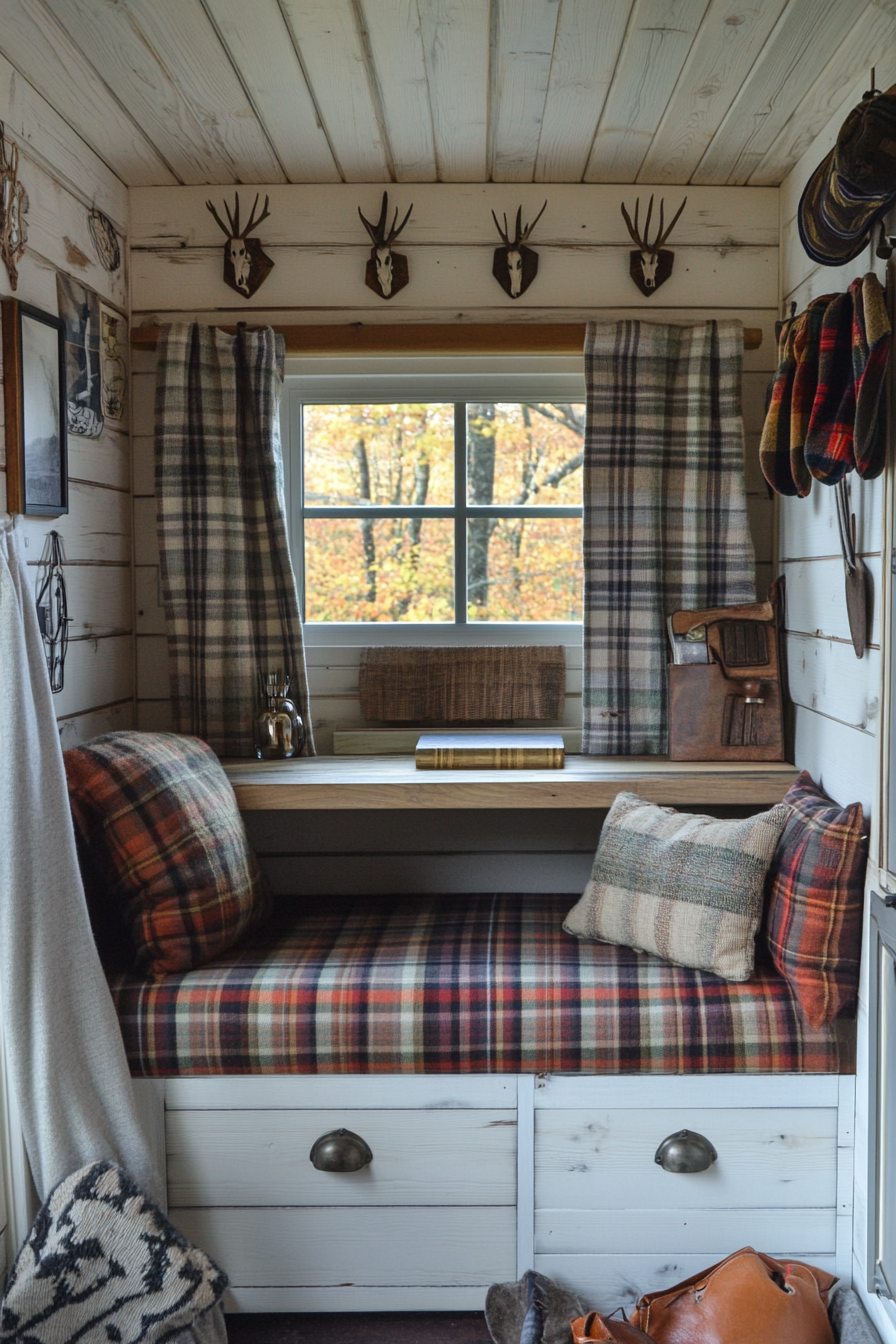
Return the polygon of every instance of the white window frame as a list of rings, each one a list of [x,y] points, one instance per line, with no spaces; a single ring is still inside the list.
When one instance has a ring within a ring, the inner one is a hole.
[[[281,411],[281,426],[290,546],[300,601],[304,605],[304,516],[343,516],[347,509],[304,509],[302,495],[302,405],[409,402],[469,403],[479,401],[518,402],[531,400],[585,403],[585,388],[582,358],[557,357],[485,358],[393,358],[287,359]],[[457,602],[454,623],[305,622],[305,642],[310,646],[348,646],[445,644],[573,644],[582,640],[582,622],[467,622],[465,602]],[[466,576],[466,521],[471,516],[530,517],[578,516],[579,506],[472,506],[467,503],[465,453],[455,458],[455,503],[451,506],[370,507],[364,517],[450,517],[455,520],[455,573]],[[455,423],[455,443],[464,441],[467,426]]]

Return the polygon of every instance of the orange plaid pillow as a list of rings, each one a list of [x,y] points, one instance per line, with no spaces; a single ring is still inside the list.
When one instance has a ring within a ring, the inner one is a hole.
[[[857,802],[841,809],[815,785],[808,772],[802,772],[783,799],[792,811],[780,837],[769,872],[766,934],[774,965],[790,985],[809,1024],[817,1030],[854,1008],[858,987],[867,846],[862,806]]]
[[[97,904],[121,918],[136,952],[136,970],[156,976],[193,969],[228,948],[267,915],[271,904],[230,784],[216,756],[202,740],[175,734],[128,731],[107,734],[64,753],[71,808],[89,894]]]

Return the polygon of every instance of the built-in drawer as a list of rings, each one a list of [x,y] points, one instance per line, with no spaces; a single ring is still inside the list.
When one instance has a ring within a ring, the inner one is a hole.
[[[516,1111],[508,1109],[424,1110],[296,1110],[178,1110],[165,1113],[169,1207],[290,1205],[303,1206],[515,1205],[517,1177]],[[316,1170],[310,1159],[311,1146],[320,1135],[343,1127],[361,1135],[373,1151],[373,1161],[359,1172],[343,1173]],[[430,1239],[435,1220],[442,1215],[432,1213],[429,1226]]]
[[[235,1296],[242,1289],[286,1287],[305,1290],[380,1287],[447,1289],[474,1288],[473,1304],[481,1304],[488,1284],[516,1278],[516,1212],[511,1206],[473,1208],[449,1207],[172,1209],[172,1220],[227,1271]],[[289,1309],[281,1305],[270,1305],[269,1310]]]
[[[536,1111],[535,1208],[644,1210],[751,1208],[833,1208],[836,1203],[838,1113],[835,1107],[754,1108],[608,1109],[545,1109]],[[670,1174],[654,1161],[662,1139],[684,1128],[704,1135],[717,1150],[718,1159],[707,1171],[691,1174]],[[607,1246],[614,1246],[615,1228],[606,1226]]]

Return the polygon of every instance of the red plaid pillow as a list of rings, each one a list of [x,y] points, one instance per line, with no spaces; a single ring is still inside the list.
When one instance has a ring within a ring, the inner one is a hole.
[[[137,970],[156,975],[196,968],[230,946],[269,913],[269,897],[243,825],[231,786],[214,752],[200,739],[172,734],[125,731],[107,734],[64,753],[71,808],[88,886],[98,887],[101,904],[119,914],[136,951]]]
[[[774,965],[789,983],[809,1024],[816,1029],[829,1024],[853,1006],[858,988],[865,869],[867,854],[862,807],[857,803],[841,809],[816,786],[807,772],[802,772],[784,798],[792,813],[784,827],[769,871],[768,942]]]

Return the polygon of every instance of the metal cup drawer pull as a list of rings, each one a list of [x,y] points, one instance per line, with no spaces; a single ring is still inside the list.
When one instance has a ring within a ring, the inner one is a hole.
[[[341,1172],[352,1172],[360,1170],[372,1162],[373,1156],[371,1148],[361,1136],[344,1128],[340,1128],[328,1132],[320,1136],[313,1145],[310,1154],[310,1159],[315,1168],[322,1171]]]
[[[684,1129],[666,1137],[659,1146],[655,1155],[655,1162],[665,1170],[672,1173],[697,1173],[708,1169],[719,1157],[711,1141],[698,1133]]]

